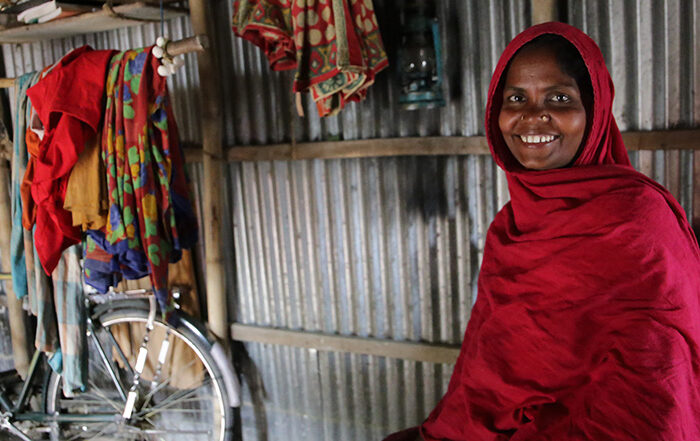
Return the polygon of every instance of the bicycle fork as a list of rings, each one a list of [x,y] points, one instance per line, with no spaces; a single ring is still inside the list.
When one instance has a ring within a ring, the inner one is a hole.
[[[6,413],[0,413],[0,429],[4,429],[17,437],[23,441],[33,441],[28,437],[19,429],[15,425],[10,422],[10,415]]]

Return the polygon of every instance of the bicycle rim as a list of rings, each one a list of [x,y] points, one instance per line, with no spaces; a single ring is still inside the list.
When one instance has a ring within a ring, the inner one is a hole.
[[[46,388],[46,413],[65,416],[102,415],[112,414],[115,418],[110,421],[52,423],[51,439],[65,441],[79,440],[174,441],[227,441],[230,436],[231,412],[219,368],[209,354],[210,347],[206,346],[185,327],[175,329],[157,320],[148,340],[149,361],[138,385],[139,397],[132,418],[126,421],[120,419],[125,402],[110,374],[110,370],[99,354],[97,345],[91,335],[89,342],[89,371],[87,389],[69,398],[63,397],[61,376],[52,372]],[[95,333],[113,370],[127,394],[134,381],[133,370],[145,330],[147,312],[138,310],[120,311],[107,312],[99,320],[102,326],[97,326]],[[168,340],[170,355],[163,364],[157,362],[164,340]]]

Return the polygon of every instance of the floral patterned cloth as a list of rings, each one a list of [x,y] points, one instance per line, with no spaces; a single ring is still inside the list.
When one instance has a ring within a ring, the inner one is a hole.
[[[273,70],[297,69],[293,91],[300,92],[309,89],[321,116],[333,115],[340,111],[348,101],[361,101],[366,95],[367,89],[374,81],[375,75],[388,65],[373,7],[372,0],[235,0],[232,24],[235,34],[250,41],[264,50]]]
[[[165,79],[156,73],[159,61],[151,55],[150,47],[117,53],[111,60],[106,87],[107,98],[102,141],[102,155],[107,175],[107,189],[109,205],[108,223],[98,235],[103,235],[109,245],[107,250],[120,265],[132,258],[138,261],[145,256],[155,294],[164,313],[173,311],[167,284],[168,263],[178,261],[182,248],[190,248],[197,240],[196,220],[190,205],[182,155],[179,147],[177,130],[169,98]],[[86,261],[86,280],[100,277],[98,268],[90,268]],[[89,242],[86,252],[88,259],[91,245]]]

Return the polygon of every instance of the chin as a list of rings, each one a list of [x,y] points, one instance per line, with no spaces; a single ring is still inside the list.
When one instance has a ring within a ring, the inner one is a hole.
[[[518,162],[525,168],[531,170],[545,170],[549,169],[556,168],[549,164],[545,161],[533,159],[518,159]]]

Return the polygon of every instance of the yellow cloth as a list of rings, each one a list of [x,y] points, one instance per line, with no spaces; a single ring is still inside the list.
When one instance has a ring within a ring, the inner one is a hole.
[[[100,157],[100,142],[101,136],[95,136],[85,147],[71,173],[68,181],[64,203],[64,208],[72,213],[73,225],[80,226],[84,230],[101,228],[106,224],[108,204],[107,200],[104,164]]]

